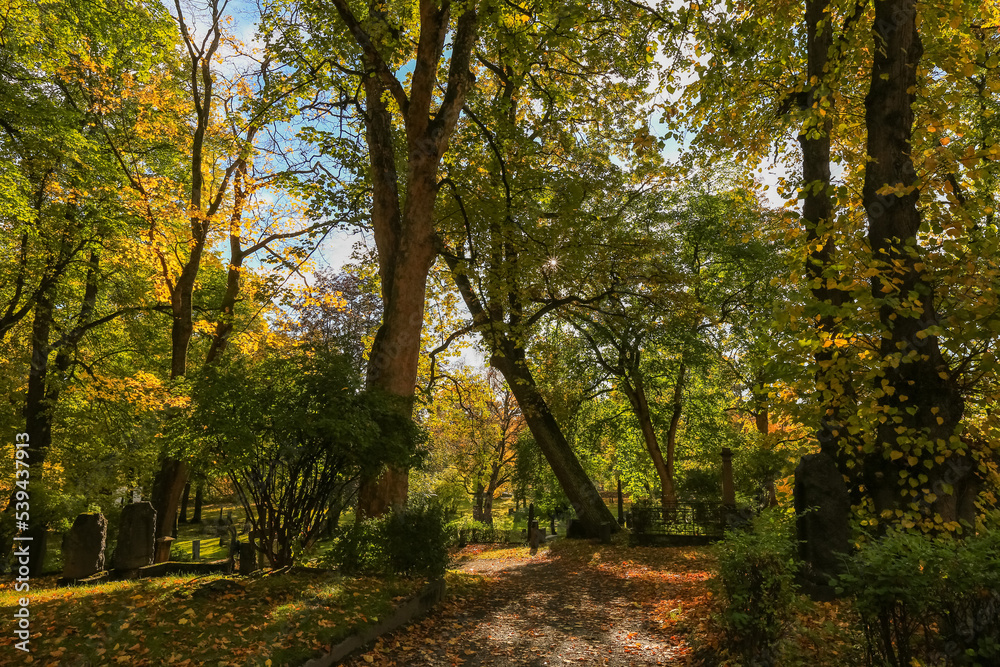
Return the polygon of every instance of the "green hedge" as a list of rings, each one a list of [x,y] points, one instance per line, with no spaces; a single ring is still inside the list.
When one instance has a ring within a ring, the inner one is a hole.
[[[342,534],[331,550],[329,558],[342,572],[375,576],[392,574],[436,578],[444,575],[448,560],[445,515],[441,506],[435,503],[413,503],[402,511],[394,511],[386,516],[357,523]]]
[[[838,580],[839,589],[852,595],[865,639],[868,665],[876,666],[935,665],[981,667],[1000,665],[1000,532],[992,531],[962,540],[950,537],[930,537],[925,535],[891,530],[884,536],[867,544],[847,561],[847,571]]]

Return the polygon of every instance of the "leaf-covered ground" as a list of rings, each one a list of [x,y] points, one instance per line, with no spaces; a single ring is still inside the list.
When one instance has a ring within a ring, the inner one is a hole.
[[[383,582],[372,579],[352,579],[321,571],[298,571],[251,578],[173,577],[109,583],[88,587],[32,589],[30,599],[32,637],[28,656],[14,648],[13,631],[0,634],[0,665],[30,664],[64,666],[107,665],[274,665],[300,665],[309,658],[322,655],[335,643],[387,613],[422,584],[418,581]],[[0,591],[0,615],[11,620],[19,594],[7,582]]]
[[[532,555],[526,547],[504,548],[468,547],[459,554],[465,583],[428,617],[378,642],[372,649],[347,663],[356,667],[372,664],[388,666],[490,665],[495,666],[534,665],[686,665],[691,651],[687,635],[707,613],[707,582],[713,562],[705,548],[639,548],[560,540]]]

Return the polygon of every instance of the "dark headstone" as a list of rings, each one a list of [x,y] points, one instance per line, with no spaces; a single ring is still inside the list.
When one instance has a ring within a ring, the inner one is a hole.
[[[586,530],[582,522],[577,519],[570,519],[567,525],[566,533],[566,537],[570,539],[584,539],[588,537]]]
[[[192,540],[192,560],[200,560],[201,555],[200,554],[200,540]]]
[[[112,568],[116,570],[133,570],[149,565],[153,562],[154,548],[156,513],[151,504],[145,501],[127,505],[123,508],[119,524],[118,540],[111,561]]]
[[[599,536],[602,544],[611,544],[611,527],[610,523],[606,522],[602,522],[600,526]]]
[[[842,566],[840,555],[848,553],[850,536],[849,516],[850,512],[850,499],[841,474],[832,458],[823,452],[804,456],[795,470],[794,496],[797,519],[796,523],[800,557],[807,565],[803,578],[818,587],[827,587],[829,578],[841,572]],[[828,596],[828,591],[809,591],[815,596]]]
[[[555,514],[553,513],[554,514],[550,514],[550,531],[553,536],[556,535]]]
[[[256,551],[253,544],[247,542],[239,543],[239,573],[244,575],[249,574],[256,570]]]
[[[84,579],[104,569],[104,553],[106,541],[107,525],[105,517],[100,513],[85,513],[77,516],[63,543],[63,579]]]
[[[542,534],[538,527],[537,520],[533,520],[529,525],[529,545],[532,550],[537,550],[542,537]]]

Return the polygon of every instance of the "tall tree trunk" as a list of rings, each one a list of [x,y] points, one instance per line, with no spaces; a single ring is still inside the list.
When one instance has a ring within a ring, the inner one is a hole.
[[[493,525],[493,520],[492,509],[494,497],[493,494],[493,489],[487,488],[484,492],[483,496],[482,511],[482,521],[491,526]]]
[[[28,458],[31,474],[31,485],[40,489],[44,481],[44,463],[51,444],[51,408],[47,400],[46,380],[51,352],[50,335],[53,318],[53,306],[50,293],[43,293],[38,296],[35,306],[31,340],[32,347],[27,389],[23,412],[25,431],[29,436]],[[36,518],[29,523],[27,534],[32,538],[32,547],[29,553],[29,570],[32,576],[40,576],[47,549],[47,531],[46,510],[37,499],[32,509],[32,516]]]
[[[191,521],[194,525],[202,522],[203,492],[203,482],[199,481],[196,488],[193,515]]]
[[[927,328],[938,325],[934,291],[924,271],[917,235],[922,220],[918,205],[919,187],[911,156],[911,140],[917,84],[917,68],[923,51],[916,20],[916,0],[882,0],[875,3],[874,55],[869,92],[865,100],[868,160],[863,189],[863,200],[868,219],[868,236],[877,274],[871,278],[872,294],[879,306],[879,317],[883,327],[880,349],[884,377],[874,379],[880,409],[888,418],[876,428],[880,449],[866,458],[864,468],[865,483],[873,497],[876,512],[903,508],[912,498],[901,494],[902,471],[926,473],[925,462],[930,463],[932,479],[943,470],[933,460],[951,447],[948,439],[955,434],[965,405],[940,351],[937,338]],[[934,507],[923,506],[924,513],[949,510],[951,498],[942,489]],[[890,459],[890,452],[907,452],[898,462]],[[878,194],[884,188],[893,188],[893,193]]]
[[[629,401],[638,420],[647,450],[652,460],[661,484],[661,505],[665,511],[676,506],[677,501],[675,488],[673,480],[673,461],[672,452],[668,450],[668,455],[665,460],[654,429],[642,379],[636,374],[631,378],[624,378],[621,386]]]
[[[473,521],[481,522],[483,515],[483,500],[484,492],[482,483],[477,483],[473,496],[473,505],[472,507]]]
[[[187,523],[187,508],[188,508],[191,485],[189,480],[185,485],[183,491],[178,519],[178,523]]]
[[[426,279],[436,254],[433,216],[437,190],[437,171],[473,80],[469,65],[477,28],[475,3],[467,5],[458,21],[452,40],[448,81],[438,109],[432,113],[431,106],[439,83],[438,68],[450,22],[450,3],[441,5],[425,0],[420,3],[420,30],[409,94],[388,68],[371,39],[344,0],[332,0],[336,10],[363,53],[367,72],[362,78],[366,107],[364,116],[373,190],[372,222],[377,249],[383,301],[383,321],[376,334],[368,362],[366,386],[401,397],[400,411],[411,416],[423,322]],[[405,503],[408,490],[408,471],[389,468],[380,477],[363,479],[359,488],[357,517],[376,516]],[[407,141],[405,196],[401,202],[394,144],[393,117],[382,96],[392,95],[403,118]]]
[[[687,367],[682,359],[678,372],[678,376],[674,389],[671,417],[668,428],[667,441],[667,453],[666,462],[668,473],[673,480],[677,433],[683,409],[683,391]]]
[[[36,301],[32,331],[32,354],[23,414],[29,439],[28,449],[32,483],[38,488],[43,484],[44,466],[52,441],[52,428],[54,413],[62,391],[61,379],[70,368],[72,356],[86,331],[95,307],[98,291],[98,275],[99,253],[92,249],[85,281],[85,290],[75,325],[54,344],[49,340],[54,322],[54,307],[50,291],[41,292]],[[36,500],[31,512],[35,518],[28,533],[34,540],[29,555],[29,569],[34,576],[41,574],[47,550],[47,510],[40,500]],[[56,377],[55,382],[49,377],[50,355],[58,348],[54,362]]]
[[[830,50],[833,42],[833,27],[829,12],[829,0],[807,0],[805,13],[808,59],[806,80],[812,82],[804,97],[804,110],[811,112],[798,137],[802,155],[803,204],[802,213],[809,249],[806,261],[807,274],[814,285],[812,292],[816,308],[816,329],[822,337],[833,336],[837,331],[840,318],[830,312],[830,306],[840,307],[848,300],[847,293],[836,287],[827,286],[836,253],[836,245],[833,238],[833,205],[831,191],[831,160],[832,98],[829,87]],[[837,346],[823,346],[814,356],[816,369],[817,399],[824,410],[816,435],[822,451],[837,461],[842,472],[846,473],[844,440],[847,436],[845,407],[850,402],[850,384],[844,377],[837,377],[836,359],[839,354]],[[840,393],[833,390],[835,386],[844,387]]]

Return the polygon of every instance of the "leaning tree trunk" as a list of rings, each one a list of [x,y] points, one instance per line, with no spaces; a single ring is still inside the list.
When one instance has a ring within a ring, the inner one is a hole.
[[[620,529],[617,522],[579,461],[562,432],[555,418],[537,387],[527,364],[524,350],[505,340],[501,343],[502,349],[494,352],[490,359],[490,364],[502,373],[516,399],[531,433],[572,505],[587,534],[593,536],[599,535],[601,523],[609,523],[613,532]]]
[[[865,99],[868,159],[862,195],[868,219],[868,235],[876,274],[871,277],[871,288],[882,326],[880,349],[882,377],[874,379],[879,412],[889,417],[877,427],[878,451],[866,457],[863,473],[877,512],[907,508],[911,496],[902,494],[904,477],[930,473],[931,488],[944,467],[935,462],[936,456],[947,456],[965,406],[938,345],[938,337],[928,329],[939,325],[934,290],[925,269],[917,236],[920,227],[919,186],[910,151],[918,68],[923,51],[917,23],[916,0],[881,0],[875,3],[874,54],[869,91]],[[955,505],[942,485],[937,485],[938,498],[928,503],[924,497],[921,509],[926,515],[951,510]],[[952,510],[946,521],[957,519]]]

